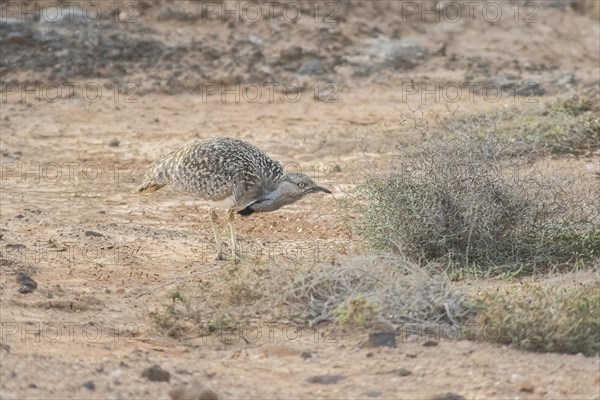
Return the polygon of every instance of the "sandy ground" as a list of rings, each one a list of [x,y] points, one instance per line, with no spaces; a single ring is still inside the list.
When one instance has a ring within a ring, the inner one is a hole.
[[[368,330],[341,331],[326,325],[312,329],[279,322],[262,324],[250,332],[244,326],[197,338],[167,338],[153,328],[149,313],[162,305],[174,281],[190,276],[189,282],[211,284],[225,265],[216,261],[206,206],[189,197],[166,190],[147,196],[129,195],[149,163],[162,154],[198,137],[231,136],[251,141],[291,169],[303,171],[333,190],[334,196],[314,195],[276,212],[240,219],[236,223],[244,260],[239,267],[251,269],[253,261],[331,261],[358,253],[361,243],[351,230],[352,214],[345,201],[366,168],[365,155],[375,161],[375,167],[383,170],[396,145],[417,149],[423,138],[401,134],[400,118],[417,105],[418,99],[405,100],[398,86],[409,76],[419,81],[451,81],[464,76],[466,66],[480,65],[469,56],[476,53],[497,71],[508,67],[511,59],[529,63],[535,76],[550,79],[556,71],[576,70],[584,84],[598,85],[598,23],[586,17],[548,8],[540,11],[542,23],[531,26],[516,23],[506,32],[493,25],[483,38],[481,25],[460,31],[455,25],[430,24],[433,48],[452,30],[447,52],[460,55],[428,61],[424,68],[403,74],[387,71],[365,77],[340,77],[334,102],[326,102],[309,88],[296,103],[279,98],[272,101],[227,101],[191,92],[167,94],[151,90],[134,94],[135,103],[106,89],[99,101],[92,103],[80,97],[53,102],[9,98],[1,103],[2,160],[0,242],[2,248],[0,290],[2,326],[0,348],[0,398],[167,398],[171,385],[199,381],[211,387],[224,398],[329,398],[428,398],[450,392],[472,399],[598,398],[600,387],[600,358],[571,355],[525,353],[495,344],[453,340],[441,334],[430,338],[399,337],[397,348],[362,349]],[[473,101],[463,100],[455,104],[463,111],[478,111],[507,106],[536,107],[540,104],[516,104],[512,98],[493,104],[478,95]],[[552,161],[585,175],[600,169],[600,156],[593,155]],[[29,295],[18,294],[15,273],[25,270],[38,282],[38,289]],[[139,374],[155,363],[171,373],[171,382],[149,382]],[[158,18],[153,28],[178,34],[171,21],[160,22],[159,11],[149,9],[147,19]],[[344,378],[333,384],[308,383],[307,378],[318,375],[340,375]],[[461,282],[462,286],[490,288],[503,282]],[[426,39],[428,35],[418,24],[401,27]],[[447,112],[447,103],[433,100],[429,109]],[[391,16],[380,28],[385,34],[394,27]],[[350,37],[357,30],[346,23],[341,29]],[[542,278],[537,281],[561,284],[556,278]],[[539,98],[540,102],[552,100],[553,93]],[[313,37],[300,41],[308,49]],[[195,31],[190,23],[179,28]],[[400,367],[411,372],[401,377]],[[431,338],[437,345],[423,346]]]

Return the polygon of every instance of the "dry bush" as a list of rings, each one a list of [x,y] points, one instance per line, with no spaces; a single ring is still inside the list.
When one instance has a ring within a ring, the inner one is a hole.
[[[395,161],[387,174],[368,172],[360,192],[364,200],[362,208],[364,219],[357,226],[359,233],[379,249],[391,250],[415,260],[442,260],[452,266],[471,269],[477,272],[506,272],[525,268],[526,273],[535,267],[548,267],[580,260],[585,262],[600,257],[600,185],[586,183],[579,177],[568,177],[550,173],[542,162],[523,150],[517,155],[515,149],[522,149],[522,142],[500,138],[497,131],[501,119],[488,115],[479,115],[465,120],[456,120],[451,129],[455,134],[425,144],[421,155],[411,161]],[[401,153],[396,160],[410,160]],[[463,135],[456,134],[462,125]]]
[[[460,319],[465,311],[462,307],[462,296],[456,291],[450,288],[447,281],[439,277],[435,279],[430,276],[421,268],[406,261],[400,261],[395,257],[372,256],[345,259],[338,265],[323,263],[303,265],[270,265],[266,271],[266,276],[260,281],[262,295],[261,302],[271,310],[278,310],[278,317],[295,320],[306,321],[312,326],[322,321],[335,321],[344,324],[364,325],[368,323],[381,323],[392,325],[408,322],[448,323]]]
[[[595,283],[570,290],[550,288],[537,285],[527,285],[518,288],[514,287],[501,292],[491,291],[484,293],[480,302],[480,310],[475,320],[478,326],[493,326],[500,335],[492,335],[495,341],[505,344],[510,344],[520,349],[543,352],[580,353],[590,356],[600,353],[600,291]],[[493,338],[488,335],[477,339],[489,340]],[[480,328],[479,333],[486,331]]]
[[[446,115],[436,115],[438,127],[426,127],[432,132],[424,132],[424,118],[407,118],[404,123],[422,134],[436,137],[457,138],[467,134],[481,137],[487,130],[493,130],[498,137],[511,142],[511,146],[506,146],[503,150],[505,156],[519,156],[524,154],[528,156],[557,154],[590,155],[600,150],[600,93],[594,90],[584,95],[577,95],[553,101],[537,108],[525,107],[517,107],[473,115],[461,115],[457,112],[451,112]]]
[[[545,106],[538,112],[530,112],[516,111],[512,116],[512,121],[508,121],[503,131],[507,136],[521,139],[525,145],[523,149],[543,153],[584,155],[591,154],[600,149],[600,100],[597,93],[592,96],[575,96],[565,99],[561,99]]]
[[[342,326],[365,326],[374,324],[395,327],[402,323],[456,324],[465,319],[469,311],[463,303],[462,293],[449,287],[449,282],[441,277],[433,278],[420,267],[394,257],[373,256],[344,259],[338,266],[327,263],[296,264],[292,263],[255,266],[243,265],[235,273],[221,272],[222,285],[210,289],[189,287],[185,291],[185,296],[174,298],[172,293],[168,294],[167,304],[150,314],[156,328],[160,331],[175,337],[198,334],[211,334],[211,327],[217,329],[252,322],[292,322],[311,327],[323,321],[338,323]]]

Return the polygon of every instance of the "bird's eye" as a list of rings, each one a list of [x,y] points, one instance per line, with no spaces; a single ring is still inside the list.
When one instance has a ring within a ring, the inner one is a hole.
[[[305,187],[305,183],[301,182],[297,184],[299,185],[298,186],[301,188]]]

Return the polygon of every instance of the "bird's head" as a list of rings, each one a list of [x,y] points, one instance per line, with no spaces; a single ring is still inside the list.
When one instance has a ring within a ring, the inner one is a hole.
[[[291,199],[290,203],[294,202],[306,195],[310,193],[322,192],[331,194],[331,191],[323,187],[317,185],[308,175],[301,173],[285,173],[279,181],[276,191],[278,191],[280,196]]]
[[[323,192],[331,195],[331,191],[323,187],[317,185],[308,175],[300,173],[286,173],[278,179],[275,186],[271,191],[267,192],[260,198],[256,201],[242,210],[237,212],[242,215],[249,215],[255,212],[267,212],[276,210],[288,204],[294,203],[309,193]]]

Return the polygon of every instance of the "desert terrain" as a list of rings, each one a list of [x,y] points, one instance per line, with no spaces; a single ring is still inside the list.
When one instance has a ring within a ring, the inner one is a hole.
[[[477,3],[470,12],[464,2],[294,1],[266,5],[259,2],[196,2],[192,1],[80,2],[69,12],[67,3],[39,1],[35,5],[3,1],[0,25],[1,114],[0,273],[0,398],[168,399],[175,386],[202,383],[224,399],[359,399],[597,399],[600,392],[600,357],[580,354],[535,353],[492,342],[398,334],[396,347],[365,347],[368,335],[381,326],[341,328],[329,320],[313,325],[299,319],[275,317],[267,310],[235,304],[239,319],[220,324],[218,317],[229,313],[230,283],[267,264],[293,268],[316,264],[329,265],[333,272],[343,260],[372,253],[353,225],[361,218],[351,201],[367,170],[385,171],[399,147],[416,155],[435,132],[421,135],[406,128],[405,119],[416,114],[433,124],[436,116],[517,109],[534,112],[555,99],[594,92],[600,85],[600,28],[596,9],[587,2]],[[151,195],[131,196],[149,163],[195,138],[226,136],[249,140],[290,170],[304,172],[334,193],[312,195],[277,211],[236,219],[241,262],[216,261],[207,204],[166,188]],[[597,268],[515,277],[460,277],[449,285],[476,298],[480,291],[534,283],[562,287],[598,280]],[[194,310],[210,319],[210,329],[201,334],[157,328],[156,313],[174,299],[174,289],[193,301]],[[600,149],[577,155],[548,155],[548,165],[597,185],[594,175],[600,173]],[[169,381],[151,381],[141,373],[156,364],[170,374]],[[38,285],[32,293],[19,293],[18,272],[27,273]]]

